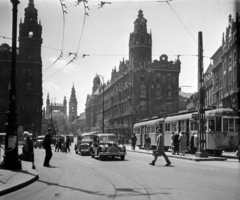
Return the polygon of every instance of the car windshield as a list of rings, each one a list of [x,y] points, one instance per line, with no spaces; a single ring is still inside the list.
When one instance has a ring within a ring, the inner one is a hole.
[[[82,140],[83,140],[86,139],[84,140],[88,139],[92,140],[94,136],[95,135],[84,135],[86,136],[82,136]]]
[[[116,140],[116,136],[114,135],[111,135],[107,136],[100,136],[100,141],[103,142],[108,142],[110,141],[115,142]]]

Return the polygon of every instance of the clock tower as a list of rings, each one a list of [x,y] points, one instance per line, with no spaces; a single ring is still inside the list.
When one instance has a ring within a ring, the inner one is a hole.
[[[151,30],[149,34],[147,31],[147,21],[143,16],[143,11],[139,10],[138,14],[138,18],[134,21],[134,31],[130,34],[129,43],[129,58],[130,68],[135,69],[143,65],[148,62],[151,62],[152,56],[152,39]]]
[[[76,97],[74,85],[73,85],[71,93],[71,95],[69,103],[69,121],[72,122],[77,118],[77,102],[78,104]]]

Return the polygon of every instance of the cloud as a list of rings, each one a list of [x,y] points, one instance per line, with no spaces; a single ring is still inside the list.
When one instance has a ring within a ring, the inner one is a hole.
[[[52,92],[58,92],[62,91],[57,85],[52,82],[43,82],[43,87],[45,91]]]
[[[79,71],[79,69],[77,65],[73,63],[75,62],[74,61],[70,63],[69,64],[70,60],[67,60],[63,59],[57,60],[57,58],[56,57],[53,57],[49,58],[49,60],[51,63],[55,63],[54,64],[52,67],[56,69],[60,70],[64,73],[70,74]],[[54,61],[58,60],[57,61],[57,62]]]
[[[197,81],[195,80],[190,80],[189,79],[185,80],[182,84],[180,82],[180,87],[183,92],[189,93],[193,93],[197,91]]]

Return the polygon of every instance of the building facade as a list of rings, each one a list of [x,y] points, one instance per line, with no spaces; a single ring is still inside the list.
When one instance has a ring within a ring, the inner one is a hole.
[[[134,21],[134,31],[130,34],[129,43],[129,60],[121,60],[117,71],[116,66],[112,71],[110,80],[106,82],[101,81],[101,76],[96,75],[93,81],[93,85],[92,94],[87,96],[85,112],[86,114],[86,131],[101,130],[104,125],[104,132],[112,132],[118,134],[123,134],[127,137],[130,137],[134,123],[139,120],[156,116],[163,116],[169,113],[178,112],[179,108],[179,76],[181,65],[179,57],[173,62],[168,60],[168,56],[164,54],[159,57],[159,60],[154,60],[152,63],[152,34],[147,32],[147,21],[143,16],[143,12],[140,10],[138,14],[138,18]]]
[[[17,48],[16,69],[16,86],[18,115],[17,119],[17,123],[22,126],[24,130],[32,132],[37,135],[41,132],[42,110],[42,62],[41,55],[42,33],[42,27],[40,21],[38,21],[38,12],[34,5],[33,1],[30,0],[27,8],[25,8],[25,13],[24,20],[21,19],[19,26],[19,48]],[[11,86],[11,52],[12,48],[7,44],[2,44],[0,47],[0,132],[6,132],[5,124],[7,120],[6,112],[8,111],[9,101],[9,90]]]
[[[205,103],[205,107],[212,106],[228,108],[232,108],[240,111],[240,75],[240,29],[240,25],[238,13],[237,12],[235,21],[229,14],[228,25],[224,34],[223,32],[222,44],[216,51],[211,58],[213,62],[204,74]],[[196,102],[199,100],[193,97],[197,95],[193,95],[189,100],[188,109],[192,109],[197,106]]]
[[[49,117],[54,110],[58,110],[67,116],[67,101],[65,96],[63,102],[64,103],[56,103],[56,100],[54,103],[51,98],[51,101],[48,93],[46,103],[46,108],[45,115]]]

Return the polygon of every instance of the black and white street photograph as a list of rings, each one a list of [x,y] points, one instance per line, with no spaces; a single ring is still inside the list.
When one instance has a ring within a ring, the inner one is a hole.
[[[240,9],[240,0],[113,0],[107,1],[87,0],[2,0],[0,4],[0,200],[118,200],[122,199],[139,200],[240,200]]]

